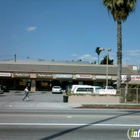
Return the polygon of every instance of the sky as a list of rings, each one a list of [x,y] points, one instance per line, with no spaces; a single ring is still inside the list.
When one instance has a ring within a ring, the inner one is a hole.
[[[109,14],[106,8],[102,3],[102,0],[0,0],[0,61],[14,61],[15,53],[17,61],[37,61],[41,60],[46,61],[76,61],[80,59],[83,61],[98,62],[98,56],[95,50],[98,46],[106,49],[112,49],[109,53],[109,58],[114,60],[114,64],[116,64],[117,54],[116,56],[117,48],[117,22],[114,21],[111,14]],[[122,33],[123,65],[140,65],[140,15],[139,17],[140,9],[140,1],[138,1],[134,12],[130,14],[126,21],[122,23]],[[106,51],[102,51],[99,56],[100,62],[107,53]]]

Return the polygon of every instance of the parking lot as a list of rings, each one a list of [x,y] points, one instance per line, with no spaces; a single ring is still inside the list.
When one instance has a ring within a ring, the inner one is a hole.
[[[52,94],[51,91],[38,91],[34,92],[29,92],[29,100],[27,101],[33,102],[31,101],[40,102],[63,102],[63,95],[67,95],[65,93],[61,94]],[[10,91],[8,92],[3,93],[5,94],[0,94],[0,101],[8,102],[6,101],[13,102],[20,102],[20,101],[24,102],[27,100],[23,101],[22,100],[25,94],[24,95],[24,91]]]

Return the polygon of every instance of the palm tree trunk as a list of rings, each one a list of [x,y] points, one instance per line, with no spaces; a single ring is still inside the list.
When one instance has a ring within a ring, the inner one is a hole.
[[[117,53],[117,93],[120,93],[121,81],[122,67],[122,28],[121,21],[117,21],[117,50],[118,48]]]
[[[99,53],[98,55],[98,66],[99,64]]]

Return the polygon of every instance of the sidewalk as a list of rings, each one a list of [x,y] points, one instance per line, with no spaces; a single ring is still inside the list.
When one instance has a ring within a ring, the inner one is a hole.
[[[74,103],[59,103],[43,102],[35,102],[25,101],[23,102],[0,102],[0,109],[71,109],[73,108],[82,106],[83,105],[76,103],[78,104]]]
[[[0,109],[77,109],[75,108],[84,109],[140,109],[140,104],[123,104],[125,103],[121,104],[122,103],[118,104],[103,104],[105,103],[99,104],[93,104],[95,103],[91,104],[87,103],[82,104],[78,103],[58,103],[52,102],[54,103],[48,102],[36,102],[32,101],[28,100],[30,101],[18,102],[5,102],[1,101],[0,104]]]

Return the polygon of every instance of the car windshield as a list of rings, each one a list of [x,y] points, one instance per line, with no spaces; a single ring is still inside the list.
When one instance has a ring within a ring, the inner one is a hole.
[[[107,89],[113,89],[113,87],[107,87]]]
[[[52,87],[55,88],[59,89],[61,87],[57,86]]]
[[[108,87],[104,87],[104,89],[115,89],[111,86],[106,86]]]
[[[98,90],[102,88],[98,87],[95,89]]]
[[[72,85],[68,85],[68,86],[65,87],[67,88],[72,88]]]

